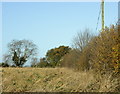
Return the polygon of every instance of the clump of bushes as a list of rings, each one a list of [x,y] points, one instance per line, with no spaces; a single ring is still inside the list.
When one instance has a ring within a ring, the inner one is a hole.
[[[98,36],[91,41],[91,51],[90,49],[91,55],[90,59],[92,63],[92,66],[95,66],[93,67],[101,71],[105,71],[109,70],[108,71],[112,70],[116,72],[118,72],[120,67],[119,66],[119,62],[120,64],[119,60],[118,45],[120,44],[119,40],[120,40],[118,37],[118,33],[117,28],[116,28],[113,26],[109,27],[111,28],[105,28],[105,30],[100,33],[99,36]]]
[[[32,65],[30,66],[35,67],[42,67],[40,68],[47,67],[51,67],[55,68],[53,67],[59,67],[61,64],[60,60],[61,62],[62,58],[62,57],[68,53],[70,53],[68,52],[72,49],[68,46],[59,46],[59,47],[48,50],[45,57],[40,59],[40,61],[36,63],[34,62],[36,62],[34,59]]]
[[[73,45],[72,51],[63,57],[62,64],[61,66],[64,67],[72,68],[76,70],[82,71],[86,71],[90,69],[89,58],[90,60],[90,51],[89,47],[90,49],[90,44],[89,44],[93,37],[93,34],[91,34],[89,29],[85,29],[83,32],[77,33],[77,36],[73,39],[73,43],[72,47]]]
[[[72,68],[76,68],[78,60],[79,60],[80,55],[79,51],[78,51],[74,49],[72,50],[67,54],[64,56],[63,57],[60,62],[61,62],[60,68],[61,67],[65,67]]]
[[[46,58],[42,58],[41,57],[40,62],[39,62],[34,66],[42,68],[47,67],[49,67],[49,65],[47,61],[46,62]]]
[[[63,67],[67,67],[76,69],[82,71],[86,71],[90,69],[96,70],[100,72],[107,71],[111,71],[117,73],[119,73],[120,71],[120,53],[119,49],[120,45],[120,39],[118,35],[118,26],[115,26],[113,25],[109,28],[107,27],[96,36],[91,36],[90,32],[87,32],[80,35],[80,34],[75,37],[77,37],[74,44],[74,47],[71,52],[64,56],[61,65]]]
[[[11,66],[7,63],[2,63],[4,62],[0,63],[0,67],[8,67]]]

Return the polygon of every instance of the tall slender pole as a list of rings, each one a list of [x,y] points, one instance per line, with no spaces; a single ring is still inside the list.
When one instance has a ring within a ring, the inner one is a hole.
[[[102,16],[101,14],[102,18],[102,32],[104,29],[104,0],[102,0],[101,6],[102,10]]]

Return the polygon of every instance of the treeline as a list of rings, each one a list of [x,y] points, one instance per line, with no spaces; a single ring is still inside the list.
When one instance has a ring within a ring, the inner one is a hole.
[[[65,55],[63,58],[63,61],[61,62],[62,67],[74,68],[74,69],[82,71],[86,71],[91,69],[102,72],[105,71],[120,73],[120,53],[119,49],[120,45],[120,37],[118,33],[119,33],[119,26],[115,26],[113,25],[109,28],[107,27],[103,30],[105,31],[101,31],[98,36],[91,36],[89,31],[89,33],[78,34],[78,35],[75,40],[75,45],[73,46],[77,47],[69,52],[71,53]]]
[[[73,44],[72,47],[66,46],[59,46],[59,47],[48,50],[45,57],[44,57],[39,60],[37,60],[36,55],[37,50],[36,49],[36,45],[31,42],[26,40],[16,41],[15,40],[11,42],[8,46],[9,50],[9,53],[5,56],[4,57],[4,64],[2,64],[2,66],[9,63],[11,60],[12,64],[11,66],[15,66],[22,67],[31,57],[31,67],[66,67],[74,69],[80,71],[87,71],[91,69],[98,71],[110,71],[118,73],[120,72],[120,53],[119,49],[120,45],[120,37],[118,33],[119,31],[119,26],[115,26],[113,24],[110,28],[107,27],[96,36],[90,33],[89,29],[85,29],[85,30],[77,34],[73,40]]]
[[[68,46],[59,46],[58,48],[54,48],[47,51],[49,52],[47,52],[45,57],[40,59],[40,61],[36,62],[36,60],[34,60],[30,63],[32,63],[31,66],[32,67],[42,67],[40,68],[47,67],[54,67],[52,68],[57,67],[59,67],[61,65],[62,57],[68,53],[70,53],[68,52],[72,49]]]

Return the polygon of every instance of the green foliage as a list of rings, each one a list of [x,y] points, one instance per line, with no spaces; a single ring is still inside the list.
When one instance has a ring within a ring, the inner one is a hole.
[[[46,59],[49,64],[51,67],[60,66],[60,61],[63,56],[69,52],[71,48],[70,48],[67,46],[60,46],[60,47],[49,50],[46,55]]]
[[[36,67],[41,67],[41,68],[45,67],[49,67],[49,65],[47,61],[46,62],[46,58],[41,58],[39,63],[36,64]]]
[[[7,63],[0,63],[0,67],[8,67],[11,66]]]
[[[19,62],[18,64],[19,60],[19,57],[18,57],[16,52],[15,51],[13,56],[12,59],[16,65],[16,66],[20,66]]]

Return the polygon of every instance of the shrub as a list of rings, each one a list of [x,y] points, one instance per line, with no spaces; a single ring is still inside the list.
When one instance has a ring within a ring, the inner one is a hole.
[[[95,69],[101,71],[108,71],[113,70],[115,71],[119,69],[119,64],[120,62],[117,61],[119,61],[118,58],[119,54],[118,56],[119,52],[118,54],[118,48],[117,48],[120,43],[119,41],[120,39],[118,37],[118,32],[114,26],[110,27],[112,28],[107,28],[99,34],[99,36],[94,38],[91,42],[91,55],[90,59],[92,63],[92,65],[94,68]]]
[[[60,62],[62,57],[68,53],[70,53],[68,52],[72,49],[68,46],[59,46],[58,48],[54,48],[49,50],[48,51],[46,54],[46,60],[49,64],[51,67],[60,66]]]
[[[77,64],[80,54],[79,52],[73,49],[74,50],[72,50],[61,59],[61,67],[65,67],[72,68],[76,69]]]
[[[1,67],[9,67],[9,64],[5,63],[1,63],[0,66]]]
[[[76,70],[79,70],[84,71],[89,70],[90,66],[89,62],[90,52],[89,45],[90,47],[89,43],[92,39],[93,38],[93,34],[91,34],[89,29],[86,29],[82,32],[77,33],[77,34],[73,39],[73,46],[72,44],[73,48],[72,51],[66,55],[64,57],[62,61],[62,66],[66,67],[73,68]]]
[[[117,26],[111,26],[110,28],[106,27],[104,31],[100,32],[101,33],[97,36],[92,37],[90,41],[88,42],[87,43],[84,47],[82,45],[82,49],[77,49],[77,48],[72,50],[71,52],[65,55],[62,59],[62,66],[76,69],[77,70],[88,71],[86,70],[93,69],[97,71],[101,72],[105,71],[104,72],[110,71],[114,72],[113,71],[117,73],[120,72],[120,53],[119,49],[120,45],[120,39],[118,35],[118,30]],[[77,44],[78,45],[80,46],[81,45],[81,41],[79,45],[79,40],[75,40],[78,41]],[[79,39],[81,39],[80,37]]]

